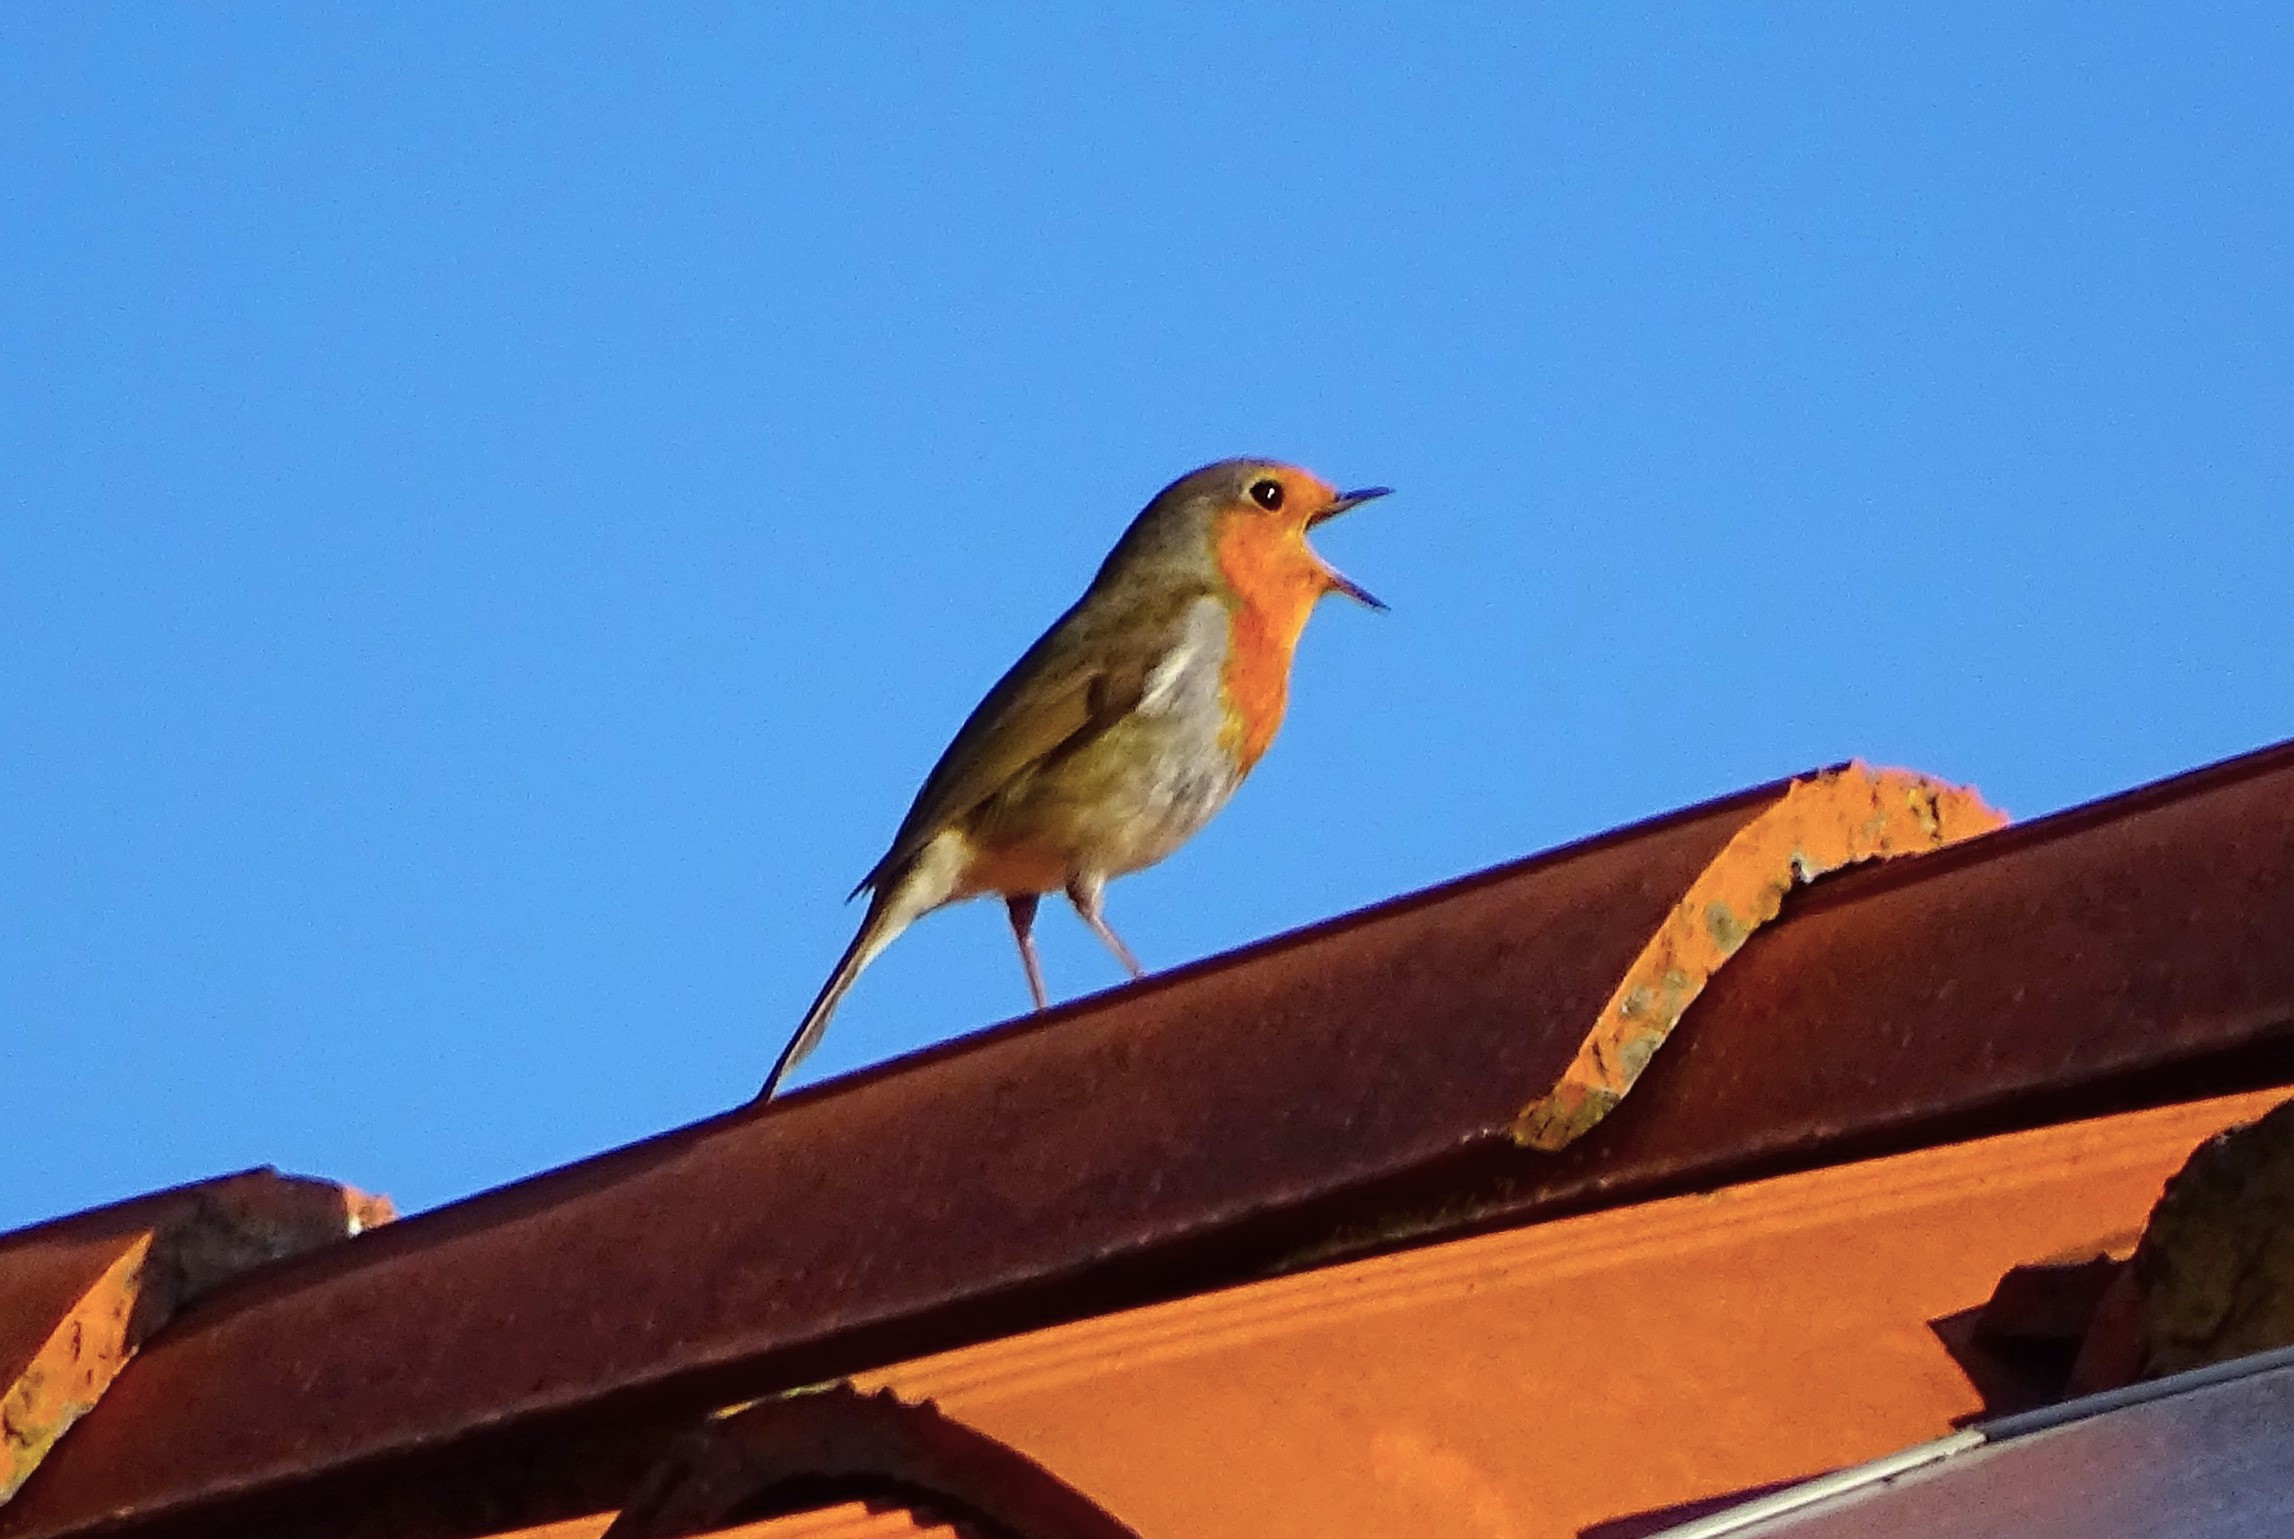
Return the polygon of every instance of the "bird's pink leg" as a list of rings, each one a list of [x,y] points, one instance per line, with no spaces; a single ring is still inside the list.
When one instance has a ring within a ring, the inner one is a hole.
[[[1101,905],[1104,881],[1089,877],[1079,877],[1069,883],[1067,894],[1079,914],[1111,951],[1134,979],[1143,977],[1146,973],[1129,949],[1104,918]]]
[[[1007,912],[1026,973],[1035,1008],[1039,1011],[1048,1008],[1048,998],[1032,933],[1032,925],[1040,902],[1037,894],[1007,895]]]

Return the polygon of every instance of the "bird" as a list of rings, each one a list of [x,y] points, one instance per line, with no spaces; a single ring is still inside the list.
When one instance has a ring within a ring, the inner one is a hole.
[[[1391,491],[1386,487],[1341,492],[1308,470],[1276,461],[1238,457],[1200,467],[1164,487],[1129,524],[1085,591],[987,692],[927,776],[888,847],[850,896],[871,895],[859,928],[772,1068],[756,1100],[770,1100],[786,1074],[817,1045],[835,1010],[860,973],[918,917],[949,904],[993,894],[1003,898],[1036,1010],[1049,1006],[1032,930],[1041,897],[1059,891],[1134,979],[1145,972],[1102,912],[1107,882],[1161,861],[1206,825],[1265,753],[1285,715],[1293,653],[1311,610],[1332,592],[1379,611],[1387,606],[1321,558],[1306,540],[1310,529]]]

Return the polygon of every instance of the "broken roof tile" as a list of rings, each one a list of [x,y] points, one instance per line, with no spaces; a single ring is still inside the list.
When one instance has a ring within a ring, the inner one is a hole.
[[[1690,883],[1620,980],[1559,1082],[1515,1119],[1513,1137],[1531,1147],[1556,1151],[1589,1131],[1627,1094],[1681,1017],[1719,968],[1762,926],[1774,919],[1791,890],[1852,864],[1929,851],[2002,826],[2007,820],[1972,791],[1903,770],[1876,770],[1856,763],[1789,783],[1782,796],[1758,811]]]
[[[255,1171],[156,1194],[0,1236],[0,1504],[13,1497],[69,1426],[92,1409],[143,1343],[183,1307],[219,1284],[257,1265],[353,1234],[391,1217],[389,1202],[331,1184]]]

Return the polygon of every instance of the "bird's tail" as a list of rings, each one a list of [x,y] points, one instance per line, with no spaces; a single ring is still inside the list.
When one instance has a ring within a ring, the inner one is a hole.
[[[902,884],[892,883],[876,890],[861,926],[767,1076],[756,1100],[770,1100],[786,1074],[816,1047],[840,1001],[863,970],[917,915],[908,905],[898,901]]]

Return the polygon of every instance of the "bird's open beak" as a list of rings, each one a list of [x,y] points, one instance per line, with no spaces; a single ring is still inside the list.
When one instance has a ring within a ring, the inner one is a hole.
[[[1341,493],[1325,508],[1309,520],[1309,527],[1315,526],[1370,501],[1390,495],[1392,489],[1384,487],[1373,487]]]
[[[1391,488],[1372,487],[1339,494],[1328,506],[1309,521],[1310,528],[1367,502],[1389,495]],[[1371,609],[1384,611],[1389,607],[1368,591],[1324,562],[1322,566],[1331,590],[1344,594]]]
[[[1324,572],[1331,590],[1339,592],[1374,610],[1385,611],[1390,607],[1358,584],[1324,563]]]

